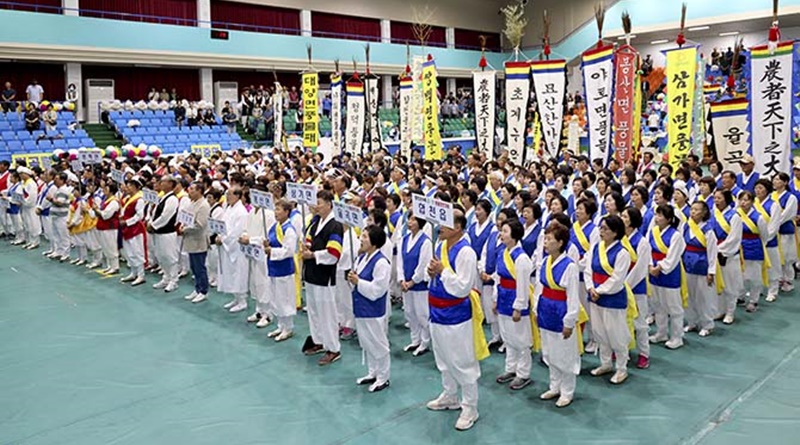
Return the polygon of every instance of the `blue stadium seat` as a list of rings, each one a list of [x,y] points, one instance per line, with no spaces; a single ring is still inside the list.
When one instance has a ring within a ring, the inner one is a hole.
[[[45,151],[51,150],[54,148],[53,143],[53,142],[47,139],[43,139],[43,140],[38,141],[37,145],[40,150]]]
[[[82,138],[81,141],[81,145],[85,147],[93,147],[94,145],[94,143],[92,139],[87,137],[88,138]]]
[[[62,139],[55,139],[52,144],[54,149],[66,149],[68,146],[67,141]]]
[[[145,113],[141,110],[133,110],[132,112],[132,116],[135,118],[139,119],[145,117]]]
[[[80,139],[78,139],[72,138],[74,139],[70,139],[66,140],[67,148],[72,149],[76,149],[80,147],[81,143]]]
[[[6,131],[11,129],[11,123],[6,120],[0,120],[0,131]]]
[[[37,147],[37,145],[35,141],[33,140],[25,140],[23,143],[22,148],[23,146],[23,150],[36,149]]]
[[[0,131],[0,136],[2,136],[2,139],[6,141],[13,140],[17,139],[17,135],[14,131],[6,130],[1,132]]]
[[[13,152],[22,150],[23,144],[21,141],[15,140],[6,140],[5,142],[8,150]]]

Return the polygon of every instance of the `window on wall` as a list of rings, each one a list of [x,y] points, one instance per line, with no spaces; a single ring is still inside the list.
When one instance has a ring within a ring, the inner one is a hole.
[[[10,0],[6,2],[0,2],[0,9],[45,13],[61,14],[62,12],[61,8],[62,4],[61,0]]]
[[[353,40],[380,41],[381,32],[380,27],[380,20],[376,19],[348,16],[326,13],[316,12],[312,12],[312,35],[316,37],[323,37]]]
[[[456,28],[454,31],[455,37],[455,46],[457,49],[480,50],[480,36],[484,36],[486,39],[486,51],[499,52],[501,51],[501,42],[499,33],[476,31],[460,29]]]
[[[80,0],[80,16],[143,22],[190,26],[197,26],[197,9],[196,0]]]
[[[159,91],[166,89],[168,93],[174,88],[179,98],[184,98],[188,100],[200,100],[200,92],[199,69],[169,68],[152,68],[123,66],[83,65],[82,70],[83,79],[115,79],[115,97],[120,100],[130,100],[134,101],[145,100],[150,89],[154,87]]]
[[[413,31],[413,25],[410,23],[395,21],[391,21],[391,31],[392,43],[418,45],[419,42]],[[426,46],[437,47],[445,47],[446,45],[445,27],[433,26],[429,37]]]
[[[218,0],[211,0],[211,19],[213,28],[279,34],[300,35],[300,11],[293,9]]]

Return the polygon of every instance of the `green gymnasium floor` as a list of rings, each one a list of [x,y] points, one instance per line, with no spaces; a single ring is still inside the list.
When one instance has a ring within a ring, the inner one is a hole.
[[[439,394],[440,383],[431,354],[415,359],[398,351],[408,340],[397,311],[391,331],[393,348],[392,386],[382,393],[370,394],[353,383],[364,371],[356,342],[344,342],[342,360],[327,368],[317,367],[316,358],[305,358],[299,350],[308,328],[304,316],[298,316],[297,337],[279,345],[266,338],[266,330],[258,330],[244,322],[246,313],[231,315],[220,308],[228,298],[213,294],[209,302],[194,306],[180,298],[191,290],[185,279],[179,292],[168,295],[145,286],[133,289],[82,268],[45,261],[39,251],[25,253],[2,242],[0,252],[0,444],[28,445],[293,444],[496,444],[523,443],[550,444],[748,444],[797,444],[800,422],[800,340],[793,322],[800,317],[800,297],[784,296],[753,315],[742,312],[733,327],[721,327],[708,339],[689,334],[684,348],[675,352],[654,346],[651,370],[631,370],[631,378],[620,388],[586,374],[598,359],[585,357],[575,402],[564,410],[537,399],[545,388],[546,368],[534,365],[535,384],[516,394],[493,382],[502,368],[503,356],[496,354],[483,362],[480,389],[480,420],[470,432],[457,432],[453,428],[458,412],[427,412],[425,402]]]

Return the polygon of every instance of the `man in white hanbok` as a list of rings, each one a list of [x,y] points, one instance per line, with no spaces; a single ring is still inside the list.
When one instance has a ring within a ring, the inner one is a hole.
[[[216,244],[219,248],[219,264],[217,288],[219,292],[233,294],[234,298],[223,306],[231,312],[239,312],[247,308],[247,298],[249,269],[247,265],[247,258],[240,248],[239,241],[247,222],[247,211],[242,202],[242,190],[238,188],[230,188],[226,195],[226,207],[222,215],[222,220],[225,224],[226,233],[216,236]]]

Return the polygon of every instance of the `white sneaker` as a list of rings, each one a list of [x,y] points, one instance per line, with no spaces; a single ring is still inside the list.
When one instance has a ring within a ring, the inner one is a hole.
[[[477,410],[469,409],[463,409],[455,425],[456,430],[462,431],[470,429],[478,419],[479,417]]]
[[[596,342],[592,341],[589,341],[585,347],[584,349],[585,353],[592,354],[594,354],[597,350],[597,346]]]
[[[791,292],[794,290],[794,285],[790,283],[785,283],[780,286],[780,290],[786,293]]]
[[[144,278],[145,277],[137,277],[131,284],[132,287],[134,287],[142,284],[146,282]]]
[[[621,370],[619,370],[615,372],[615,374],[611,377],[610,381],[611,383],[616,385],[621,384],[627,379],[628,375],[627,371]]]
[[[82,259],[80,260],[78,260],[75,264],[76,266],[80,266],[84,264],[85,264],[86,261]]]
[[[281,342],[290,338],[293,336],[293,331],[285,331],[280,333],[281,334],[274,338],[276,342]]]
[[[136,279],[136,278],[133,274],[129,274],[129,275],[120,279],[121,284],[122,283],[125,283],[130,282]]]
[[[247,317],[246,321],[250,323],[259,321],[261,317],[259,313],[258,312],[254,312],[254,313]]]
[[[735,319],[733,315],[725,315],[722,322],[727,325],[733,324]]]
[[[199,303],[205,301],[207,298],[208,297],[204,294],[197,294],[197,296],[190,302],[195,303]]]
[[[215,288],[217,285],[217,281],[215,280],[210,280],[209,282],[209,286]]]
[[[267,326],[271,323],[271,319],[267,316],[262,316],[256,323],[256,327],[259,328],[263,328]]]
[[[560,393],[556,391],[552,390],[547,390],[547,391],[543,393],[538,397],[542,400],[551,400],[557,397],[559,397]]]
[[[601,376],[609,373],[613,371],[613,369],[610,365],[606,365],[606,366],[601,365],[590,372],[592,376]]]
[[[428,347],[424,345],[421,345],[411,354],[416,357],[424,354],[428,352]]]
[[[767,295],[765,299],[768,302],[772,302],[776,301],[777,297],[776,295]]]
[[[236,305],[237,301],[236,299],[230,301],[223,306],[226,309],[228,309]]]
[[[449,397],[442,393],[435,399],[428,402],[426,406],[430,410],[438,411],[445,410],[457,410],[462,408],[459,402],[456,397]]]
[[[95,269],[100,266],[100,263],[93,262],[91,263],[86,265],[87,269]]]
[[[178,289],[178,284],[176,283],[169,283],[164,289],[165,292],[169,293],[174,291]]]
[[[195,291],[192,292],[192,293],[183,297],[185,301],[186,300],[192,300],[198,296],[197,292]]]
[[[272,338],[276,337],[282,333],[282,329],[280,328],[279,328],[272,331],[267,334],[268,338]]]
[[[665,347],[672,350],[677,349],[683,346],[683,342],[682,339],[676,338],[678,339],[672,339],[666,342]]]
[[[557,401],[556,403],[556,407],[561,408],[565,407],[571,404],[572,400],[571,398],[564,397],[560,397]]]
[[[688,333],[697,330],[697,327],[694,325],[688,325],[683,328],[684,333]]]
[[[229,310],[230,313],[236,313],[241,312],[247,309],[247,304],[246,302],[242,302],[234,305]]]
[[[711,329],[701,329],[698,335],[701,337],[706,337],[710,335],[711,335],[712,331]]]
[[[42,254],[44,256],[48,256],[53,253],[52,250],[45,250],[47,251],[43,251]]]
[[[654,317],[650,315],[648,315],[645,320],[648,325],[652,325],[654,322]]]
[[[666,337],[664,337],[656,335],[651,335],[649,338],[649,342],[654,344],[663,343],[667,341],[669,339]]]
[[[163,289],[167,286],[167,282],[162,279],[162,280],[159,281],[152,286],[153,289]]]

